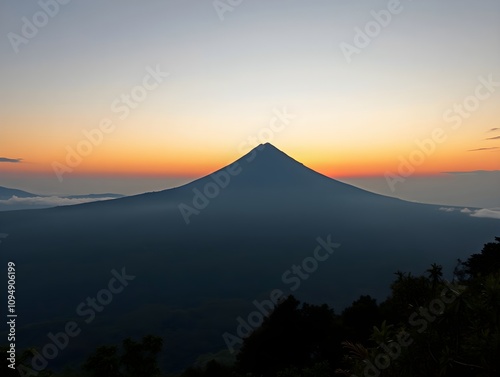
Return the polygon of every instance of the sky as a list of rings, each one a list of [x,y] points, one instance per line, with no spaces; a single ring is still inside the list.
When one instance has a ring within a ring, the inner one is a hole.
[[[394,195],[413,177],[449,177],[449,172],[499,171],[500,163],[500,1],[428,0],[410,1],[295,0],[147,1],[45,0],[25,2],[5,0],[0,3],[0,184],[43,194],[77,194],[112,191],[126,194],[175,186],[214,171],[230,163],[260,143],[271,142],[286,153],[323,174],[340,179],[382,179],[384,191]]]

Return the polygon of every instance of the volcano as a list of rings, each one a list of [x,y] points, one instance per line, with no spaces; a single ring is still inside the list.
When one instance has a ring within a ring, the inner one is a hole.
[[[252,311],[252,301],[268,298],[270,292],[276,289],[311,303],[328,303],[338,311],[363,294],[384,300],[396,270],[421,273],[432,263],[442,264],[448,277],[457,260],[479,251],[484,243],[499,235],[499,220],[472,217],[460,212],[443,212],[436,206],[409,202],[368,192],[317,173],[268,143],[257,147],[233,163],[207,176],[180,187],[107,201],[47,209],[0,213],[0,231],[9,235],[1,244],[0,251],[5,260],[15,260],[18,273],[18,322],[19,346],[43,346],[47,340],[46,333],[61,331],[69,319],[78,323],[82,331],[54,363],[63,363],[79,355],[87,355],[92,347],[150,333],[164,337],[166,353],[164,365],[168,370],[177,370],[191,364],[199,354],[225,349],[222,333],[234,331],[236,318]],[[81,315],[81,305],[107,287],[113,272],[124,271],[135,278],[106,305],[94,310],[94,317]]]

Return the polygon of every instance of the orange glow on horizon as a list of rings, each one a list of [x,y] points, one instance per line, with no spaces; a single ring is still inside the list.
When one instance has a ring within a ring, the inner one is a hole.
[[[223,158],[213,153],[204,157],[201,151],[196,157],[187,153],[179,157],[165,156],[158,158],[153,154],[136,159],[133,155],[125,156],[113,155],[109,160],[97,155],[84,158],[80,164],[66,174],[70,175],[87,176],[129,177],[133,176],[142,177],[174,177],[193,178],[205,176],[232,163],[242,156],[227,156]],[[351,159],[344,157],[325,161],[318,158],[317,154],[313,153],[295,159],[308,167],[326,176],[342,178],[351,177],[370,177],[383,176],[387,172],[397,173],[402,163],[401,157],[373,155],[364,160],[363,156]],[[413,165],[415,171],[411,174],[416,176],[427,175],[438,175],[444,172],[455,171],[500,170],[500,160],[497,152],[487,151],[485,152],[453,153],[450,158],[442,159],[434,159],[430,157],[420,165]],[[34,163],[29,160],[24,160],[20,163],[4,163],[0,165],[0,172],[26,175],[37,174],[48,175],[55,174],[52,168],[52,164],[55,160],[65,165],[64,157],[52,160],[47,159],[42,163]],[[409,163],[406,155],[401,155]],[[488,159],[484,158],[485,154],[489,154]]]
[[[80,153],[80,158],[74,155],[84,140],[77,126],[73,134],[73,138],[62,141],[55,138],[42,142],[28,145],[21,148],[14,143],[6,143],[1,155],[22,159],[21,163],[0,163],[0,173],[56,175],[53,169],[54,162],[68,166],[67,175],[111,177],[176,177],[193,178],[205,176],[234,162],[244,155],[233,145],[239,145],[237,141],[229,143],[218,140],[211,142],[199,140],[188,144],[173,141],[165,137],[147,138],[148,134],[133,135],[109,134],[100,145],[94,145],[88,153]],[[416,163],[409,162],[413,156],[424,154],[415,146],[414,139],[423,140],[428,137],[430,131],[424,131],[417,137],[403,139],[398,144],[389,138],[374,139],[372,143],[348,141],[339,139],[330,145],[327,140],[298,143],[295,138],[290,142],[278,140],[274,145],[292,158],[310,168],[330,177],[380,177],[389,172],[396,174],[401,165],[411,164],[415,171],[410,175],[438,175],[444,172],[455,171],[500,170],[500,160],[499,149],[471,151],[475,146],[471,142],[470,133],[475,130],[470,127],[463,133],[454,135],[448,131],[448,138],[446,142],[436,146],[435,150]],[[8,137],[12,139],[21,139],[23,135],[17,127]],[[32,136],[42,141],[46,137],[46,132],[39,129]],[[24,121],[34,121],[28,117]],[[490,126],[482,126],[486,129]]]

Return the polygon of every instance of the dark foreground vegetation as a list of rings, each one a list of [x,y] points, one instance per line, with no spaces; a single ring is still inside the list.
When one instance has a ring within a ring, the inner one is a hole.
[[[371,296],[361,296],[341,313],[337,314],[326,305],[317,306],[301,303],[291,296],[282,301],[258,329],[245,339],[234,363],[228,364],[215,359],[195,368],[190,368],[177,376],[184,377],[232,377],[255,376],[269,377],[386,376],[496,377],[500,375],[500,236],[494,242],[485,244],[481,253],[472,255],[465,261],[459,260],[451,282],[444,280],[441,266],[433,264],[421,277],[398,271],[391,286],[391,295],[379,305]],[[1,376],[79,377],[148,377],[163,376],[158,366],[162,351],[163,339],[149,335],[140,340],[125,339],[120,345],[108,345],[97,348],[80,368],[73,368],[57,373],[46,370],[34,375],[29,362],[37,350],[24,350],[17,361],[19,372],[8,369],[5,361]],[[6,356],[8,348],[2,347],[2,354]]]

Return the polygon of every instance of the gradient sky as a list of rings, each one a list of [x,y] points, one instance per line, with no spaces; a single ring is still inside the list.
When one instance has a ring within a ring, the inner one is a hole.
[[[386,171],[397,171],[400,156],[407,157],[416,150],[415,139],[427,139],[436,128],[443,128],[447,139],[416,168],[416,176],[452,171],[500,170],[500,85],[455,129],[442,118],[446,111],[475,93],[479,76],[500,82],[500,2],[496,0],[407,0],[399,2],[401,11],[348,63],[340,47],[343,42],[354,45],[355,28],[363,29],[373,18],[371,12],[387,9],[388,1],[246,0],[220,18],[211,1],[127,1],[73,0],[59,9],[27,44],[20,44],[16,53],[8,37],[11,32],[22,36],[23,16],[30,21],[42,9],[36,1],[3,0],[0,6],[1,105],[0,120],[0,186],[32,180],[32,191],[69,192],[71,185],[62,189],[52,167],[53,162],[65,163],[67,145],[74,149],[84,138],[83,131],[98,128],[102,119],[109,118],[116,127],[63,179],[121,179],[125,177],[156,177],[172,185],[214,171],[241,156],[251,145],[242,146],[250,136],[264,135],[277,110],[285,109],[296,117],[269,138],[263,138],[310,167],[332,177],[383,176]],[[158,67],[171,74],[123,119],[111,109],[112,103],[141,83],[149,67]]]

